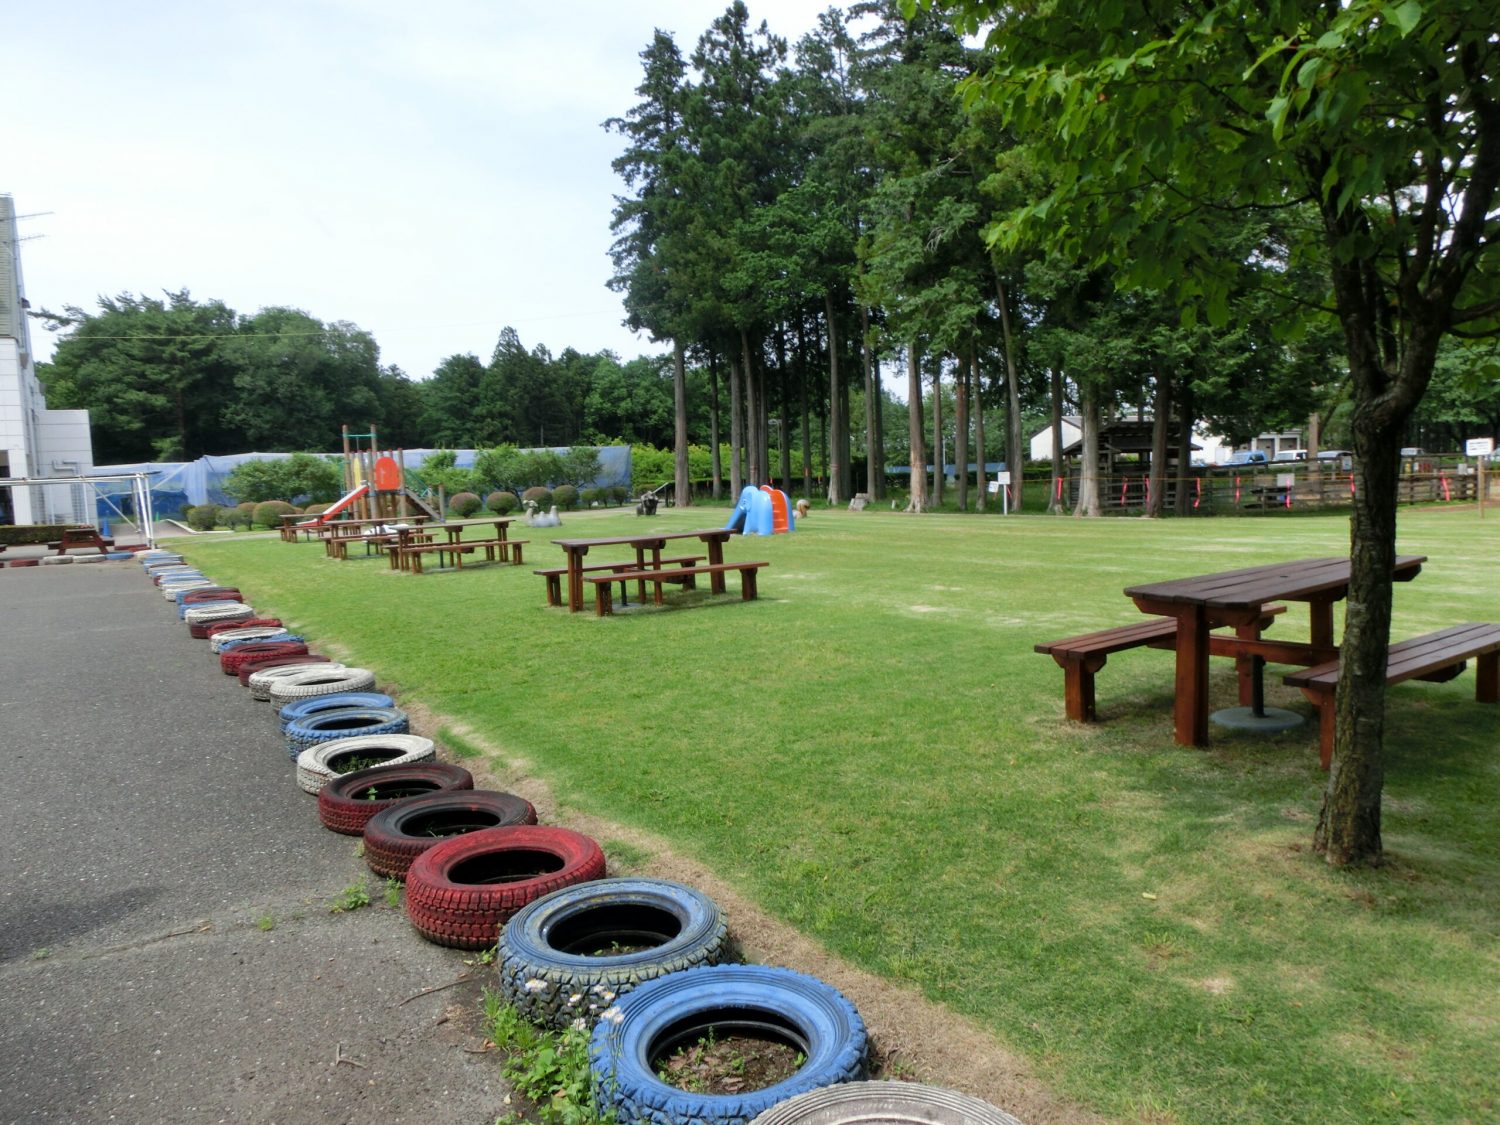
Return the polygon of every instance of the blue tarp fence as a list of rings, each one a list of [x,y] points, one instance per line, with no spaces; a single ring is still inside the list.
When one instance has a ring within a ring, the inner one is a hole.
[[[149,475],[154,508],[158,517],[176,518],[184,507],[209,503],[228,505],[236,502],[224,490],[225,480],[236,467],[248,461],[285,460],[292,454],[252,452],[234,455],[206,456],[193,461],[146,463],[94,467],[91,472],[98,474],[144,473]],[[622,486],[628,491],[632,485],[630,446],[609,446],[597,448],[601,470],[599,477],[583,486],[590,488]],[[97,510],[99,517],[110,518],[118,510],[133,517],[130,481],[96,483]],[[426,459],[441,451],[434,449],[406,449],[400,454],[407,470],[419,469]],[[479,450],[455,449],[457,467],[471,468]],[[567,447],[556,447],[551,451],[560,454],[567,453]],[[331,458],[340,459],[342,454],[327,454]]]

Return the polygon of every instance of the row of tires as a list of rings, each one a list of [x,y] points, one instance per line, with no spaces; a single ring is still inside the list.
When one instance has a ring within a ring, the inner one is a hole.
[[[855,1006],[829,984],[786,968],[725,963],[730,944],[724,911],[709,897],[691,886],[644,877],[607,878],[605,856],[597,841],[570,829],[538,825],[534,806],[514,794],[476,790],[469,770],[436,760],[433,741],[411,733],[406,714],[375,689],[374,674],[317,657],[274,618],[258,618],[237,589],[219,587],[171,556],[141,561],[197,637],[206,637],[226,674],[238,676],[256,698],[273,701],[300,789],[317,795],[320,821],[332,831],[364,837],[364,858],[375,874],[405,882],[405,911],[417,933],[438,944],[468,950],[495,948],[500,993],[522,1016],[543,1027],[591,1027],[589,1056],[595,1099],[621,1122],[796,1125],[865,1121],[1018,1125],[1014,1117],[952,1090],[867,1080],[868,1034]],[[662,1078],[662,1064],[679,1049],[717,1036],[756,1039],[787,1046],[801,1058],[791,1076],[758,1089],[716,1095],[687,1092]]]

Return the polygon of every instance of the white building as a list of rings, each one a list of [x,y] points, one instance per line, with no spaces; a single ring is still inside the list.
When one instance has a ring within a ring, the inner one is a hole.
[[[90,424],[87,410],[49,410],[34,370],[20,260],[20,239],[12,197],[0,194],[0,478],[52,478],[85,475],[93,468]],[[81,481],[75,484],[22,485],[0,489],[0,524],[94,523],[93,488]]]

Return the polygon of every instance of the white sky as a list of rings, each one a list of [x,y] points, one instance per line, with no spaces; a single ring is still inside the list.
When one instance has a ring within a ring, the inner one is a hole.
[[[624,142],[600,124],[635,105],[641,52],[657,26],[672,33],[685,58],[729,0],[581,0],[541,4],[515,0],[255,0],[175,0],[42,2],[8,5],[0,19],[0,190],[13,196],[21,221],[23,273],[32,308],[94,307],[97,296],[188,289],[196,300],[218,298],[244,315],[273,304],[297,307],[326,322],[347,319],[374,334],[386,362],[421,380],[447,355],[472,351],[486,362],[502,327],[514,326],[526,348],[613,350],[626,359],[663,349],[623,328],[620,299],[606,288],[613,197],[625,190],[609,168]],[[746,0],[752,17],[794,44],[828,4],[806,0]],[[32,322],[39,358],[51,355],[51,337]]]

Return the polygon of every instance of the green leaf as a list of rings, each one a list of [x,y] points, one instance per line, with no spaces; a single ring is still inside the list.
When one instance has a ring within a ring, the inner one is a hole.
[[[1416,0],[1404,0],[1400,3],[1386,6],[1383,14],[1395,24],[1403,37],[1409,35],[1415,28],[1420,21],[1423,11],[1422,5]]]

